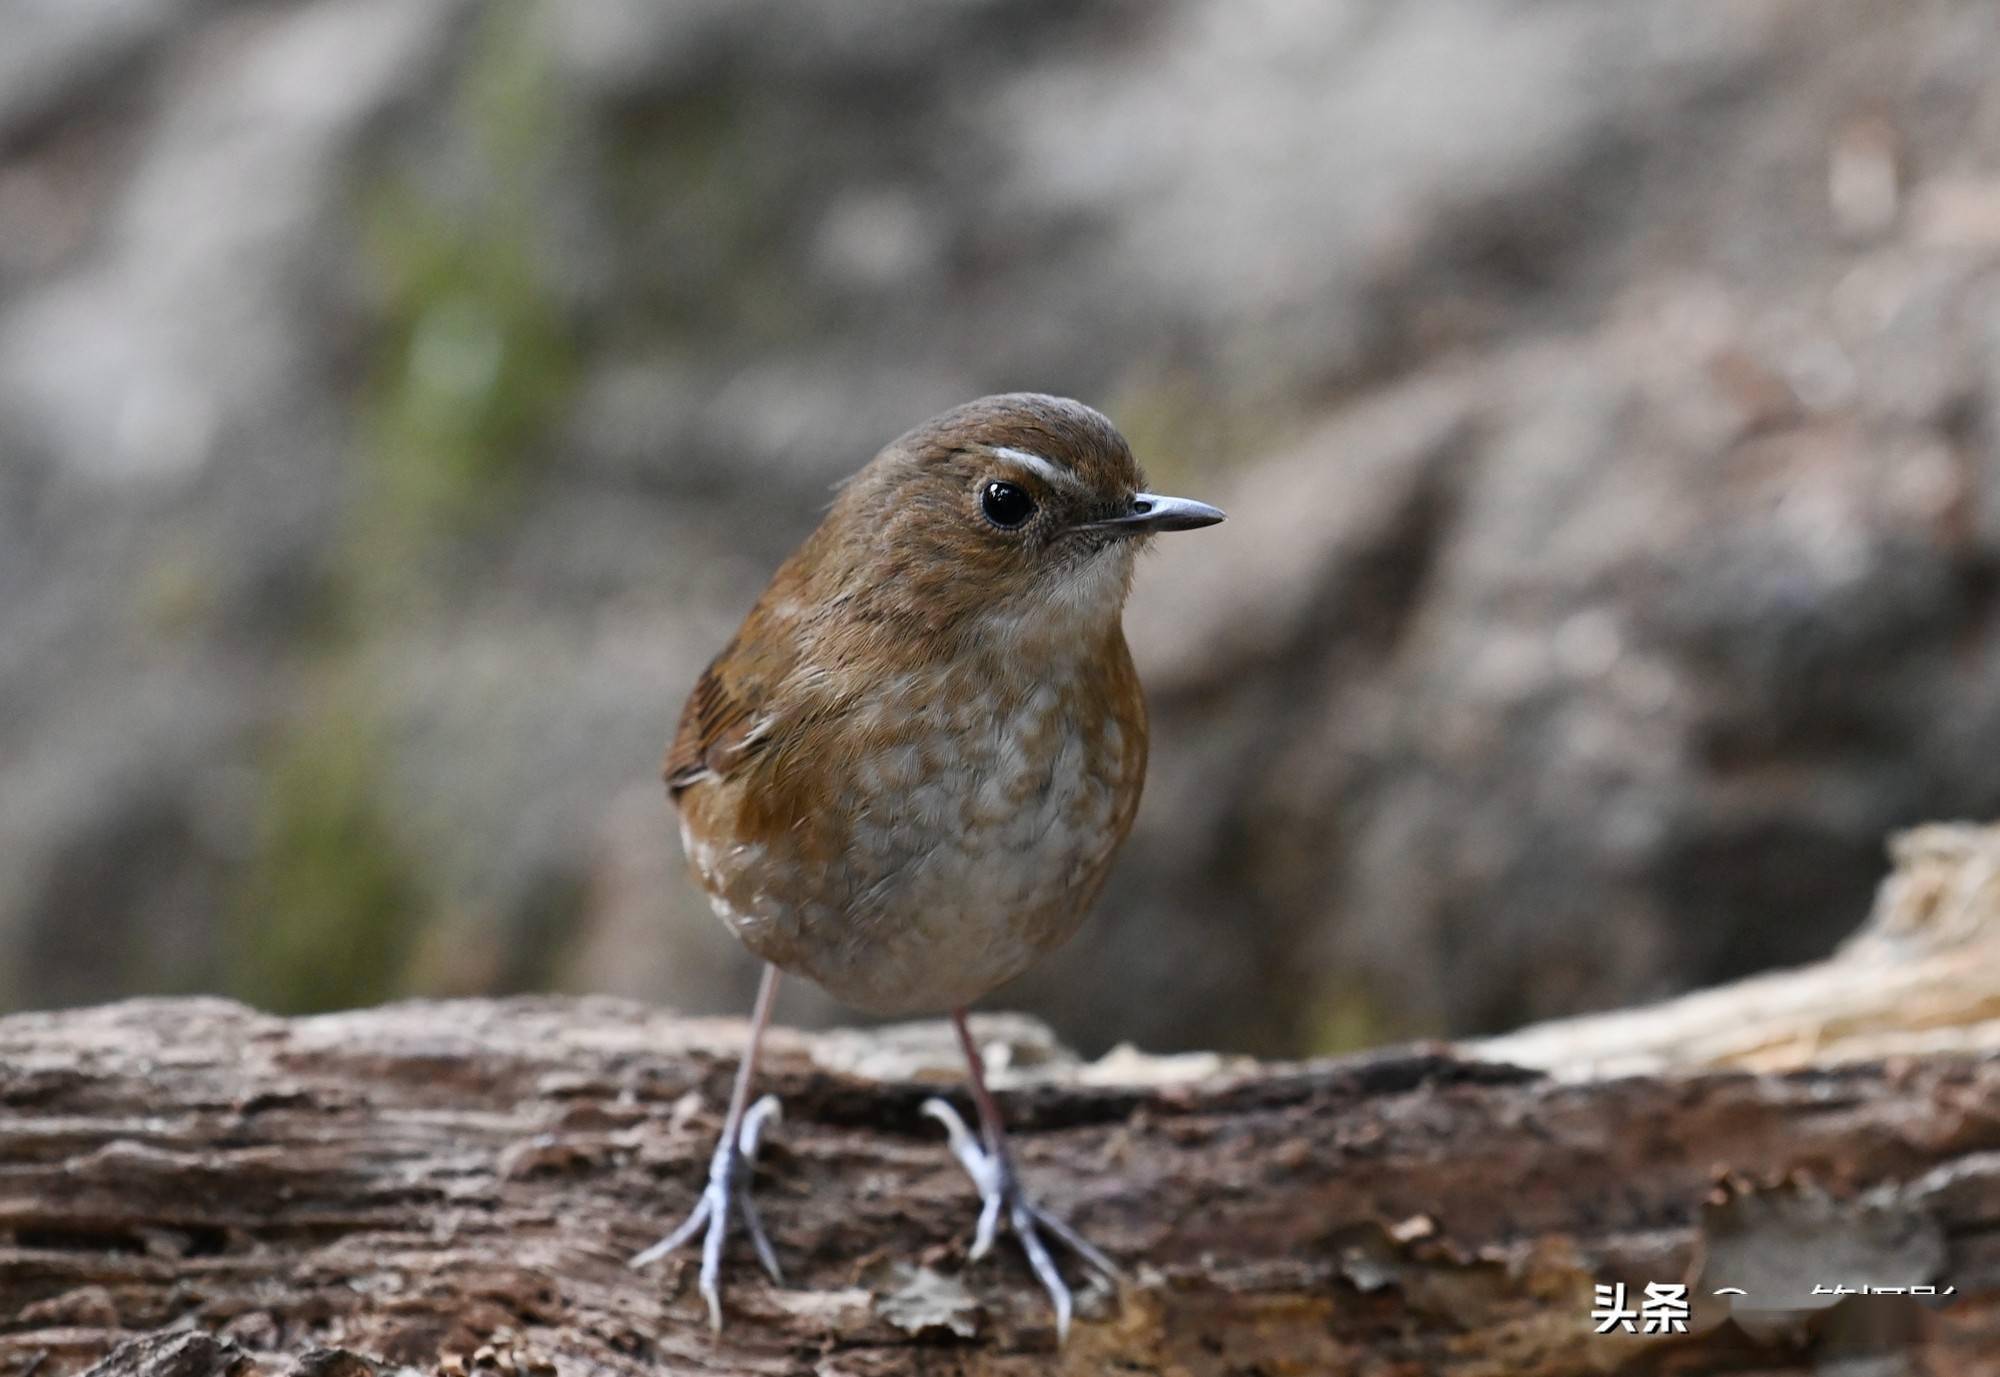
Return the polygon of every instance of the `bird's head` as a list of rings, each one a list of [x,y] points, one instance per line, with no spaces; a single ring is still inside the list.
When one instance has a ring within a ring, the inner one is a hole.
[[[1080,402],[1042,394],[1014,393],[986,397],[950,410],[892,442],[845,487],[827,521],[850,572],[876,584],[880,604],[936,628],[980,618],[993,627],[1034,629],[1062,636],[1117,622],[1138,550],[1152,534],[1212,525],[1225,519],[1223,512],[1202,502],[1150,493],[1127,442],[1106,417]]]

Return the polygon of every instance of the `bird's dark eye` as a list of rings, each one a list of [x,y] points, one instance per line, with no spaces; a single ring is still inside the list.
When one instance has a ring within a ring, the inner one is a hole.
[[[1027,522],[1035,513],[1035,501],[1026,490],[1015,484],[1002,481],[993,481],[986,484],[981,493],[981,509],[986,518],[998,527],[1014,530]]]

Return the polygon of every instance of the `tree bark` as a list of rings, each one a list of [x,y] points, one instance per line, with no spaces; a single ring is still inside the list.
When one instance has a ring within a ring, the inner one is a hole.
[[[1994,1371],[2000,1336],[2000,1057],[1953,1056],[1772,1075],[1725,1072],[1573,1083],[1423,1047],[1313,1064],[1260,1066],[1191,1058],[1029,1066],[1004,1093],[1029,1181],[1129,1269],[1123,1293],[1086,1292],[1076,1332],[1058,1353],[1046,1303],[1011,1244],[966,1267],[974,1197],[920,1103],[956,1077],[943,1027],[772,1038],[765,1084],[786,1102],[756,1181],[789,1285],[767,1283],[736,1236],[725,1269],[726,1335],[711,1338],[686,1259],[636,1273],[624,1261],[686,1213],[700,1188],[741,1033],[734,1023],[685,1021],[624,1002],[548,999],[402,1005],[288,1021],[215,1000],[151,1001],[0,1021],[0,1373],[351,1373],[404,1365],[423,1371],[820,1374],[1813,1372],[1833,1354],[1910,1351],[1940,1371]],[[1688,1283],[1693,1301],[1688,1334],[1593,1333],[1594,1285]],[[1831,1306],[1794,1295],[1814,1283],[1955,1285],[1949,1304],[1851,1298]],[[1768,1310],[1751,1316],[1707,1292],[1733,1282]]]

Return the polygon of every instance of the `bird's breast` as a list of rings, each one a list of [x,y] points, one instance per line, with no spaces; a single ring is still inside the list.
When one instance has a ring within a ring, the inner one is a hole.
[[[686,812],[688,851],[724,918],[760,955],[818,981],[842,1001],[884,1012],[957,1007],[1021,972],[1036,955],[1072,935],[1130,825],[1143,781],[1145,753],[1143,705],[1121,640],[1110,663],[1029,678],[1015,666],[974,664],[888,675],[821,728],[816,740],[743,783],[734,809]]]

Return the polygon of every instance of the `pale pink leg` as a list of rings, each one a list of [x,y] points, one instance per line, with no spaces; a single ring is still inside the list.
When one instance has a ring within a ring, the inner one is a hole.
[[[783,1284],[782,1274],[751,1197],[747,1180],[755,1161],[765,1123],[781,1116],[781,1105],[776,1096],[766,1095],[751,1106],[749,1100],[764,1032],[769,1022],[779,980],[778,968],[766,964],[757,993],[745,1052],[737,1070],[722,1133],[712,1157],[708,1182],[691,1214],[670,1234],[630,1259],[630,1267],[642,1267],[673,1252],[705,1229],[698,1285],[707,1305],[712,1326],[718,1333],[722,1325],[719,1284],[720,1263],[733,1205],[740,1214],[761,1263],[774,1282]]]
[[[1003,1208],[1033,1270],[1055,1306],[1059,1339],[1066,1339],[1073,1310],[1073,1297],[1040,1233],[1043,1228],[1107,1277],[1115,1280],[1121,1275],[1113,1262],[1065,1222],[1033,1201],[1018,1181],[1002,1117],[985,1079],[983,1061],[968,1029],[965,1010],[954,1010],[952,1020],[968,1065],[970,1087],[982,1130],[977,1138],[949,1103],[938,1098],[927,1101],[922,1110],[944,1124],[952,1150],[981,1193],[982,1207],[970,1256],[974,1261],[984,1256],[992,1246]]]

